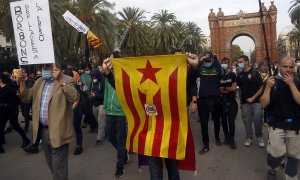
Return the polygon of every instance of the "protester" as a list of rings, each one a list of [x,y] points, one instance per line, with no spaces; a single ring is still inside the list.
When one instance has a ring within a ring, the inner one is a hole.
[[[75,130],[76,138],[76,147],[74,151],[74,155],[78,155],[82,153],[83,152],[82,143],[83,139],[83,135],[81,127],[82,113],[83,104],[84,92],[80,89],[79,85],[75,85],[76,90],[77,90],[80,95],[80,97],[79,101],[74,102],[73,105],[73,115],[74,113],[73,125]]]
[[[24,131],[27,132],[29,127],[29,123],[32,118],[30,114],[32,104],[31,103],[31,102],[27,103],[21,103],[20,105],[22,114],[24,118],[25,122],[25,124]],[[26,73],[25,69],[23,69],[26,76],[25,78],[25,82],[27,89],[29,89],[33,86],[34,82],[35,81],[31,78],[30,78],[28,73]]]
[[[262,138],[263,134],[262,133],[262,126],[263,122],[262,121],[263,111],[261,106],[259,102],[259,98],[261,94],[262,90],[262,86],[263,84],[262,79],[258,71],[254,70],[250,65],[249,56],[243,55],[238,58],[238,67],[241,72],[239,73],[238,78],[238,85],[240,88],[241,112],[244,124],[246,133],[246,138],[244,146],[248,147],[252,144],[253,132],[252,123],[254,123],[255,130],[255,134],[257,139],[258,146],[261,147],[265,146],[264,142]]]
[[[221,106],[220,97],[220,80],[222,76],[223,71],[218,60],[213,55],[211,52],[206,52],[199,62],[199,61],[192,62],[191,67],[195,69],[198,77],[200,77],[200,86],[198,95],[199,97],[197,101],[198,113],[200,119],[202,139],[203,143],[203,148],[198,153],[203,154],[209,151],[209,142],[208,127],[209,115],[211,114],[212,118],[214,122],[214,130],[216,145],[221,146],[222,144],[219,134],[220,132],[220,104]],[[196,94],[193,95],[196,96]]]
[[[236,73],[231,72],[230,67],[230,62],[229,58],[222,58],[221,63],[221,67],[224,69],[225,73],[222,77],[221,82],[220,89],[221,103],[222,101],[221,112],[222,126],[225,138],[225,139],[222,144],[228,145],[232,149],[236,149],[236,145],[234,137],[235,133],[235,120],[237,115],[238,109],[238,105],[235,98],[236,96],[237,78],[235,74]]]
[[[300,82],[294,78],[293,72],[295,64],[291,57],[283,57],[279,63],[278,75],[269,77],[264,87],[263,94],[260,99],[261,105],[266,111],[268,116],[269,130],[269,142],[267,147],[268,153],[267,160],[269,168],[268,173],[268,180],[276,180],[276,169],[281,163],[283,159],[286,159],[285,174],[287,180],[297,180],[298,162],[300,158],[300,137],[299,133],[300,129]]]
[[[32,115],[33,137],[33,141],[35,144],[39,133],[41,134],[44,153],[49,167],[55,180],[68,179],[68,156],[69,144],[73,139],[73,131],[72,120],[73,122],[72,103],[79,100],[79,95],[74,86],[74,79],[61,73],[61,67],[57,64],[45,64],[43,67],[42,74],[43,78],[38,79],[30,90],[26,88],[25,79],[25,75],[23,71],[18,72],[19,84],[20,82],[19,97],[23,103],[32,101],[34,111]]]
[[[7,121],[9,121],[13,129],[14,129],[19,133],[22,138],[22,143],[21,148],[25,148],[30,142],[26,135],[24,131],[20,126],[18,122],[18,118],[19,110],[18,106],[19,104],[19,100],[17,96],[17,91],[13,88],[12,81],[9,75],[5,74],[0,74],[0,153],[4,153],[5,152],[3,146],[5,140],[4,139],[4,132]]]
[[[115,87],[113,72],[110,68],[111,68],[111,61],[113,57],[116,58],[120,57],[119,52],[113,52],[113,55],[109,58],[105,59],[103,62],[103,70],[107,76],[105,80],[105,87],[104,96],[103,109],[106,116],[106,128],[108,139],[113,146],[117,149],[117,165],[116,169],[115,178],[119,178],[123,176],[124,170],[124,166],[128,160],[126,148],[125,147],[127,130],[126,129],[126,117],[120,104],[116,94]]]
[[[105,134],[105,120],[103,114],[103,102],[104,96],[105,82],[103,77],[98,75],[94,72],[91,76],[93,80],[92,82],[91,89],[90,98],[93,105],[93,114],[96,119],[98,123],[98,132],[97,136],[96,145],[102,145],[104,140]]]

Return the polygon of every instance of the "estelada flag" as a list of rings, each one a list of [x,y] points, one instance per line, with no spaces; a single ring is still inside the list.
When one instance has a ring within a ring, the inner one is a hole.
[[[185,160],[187,151],[188,133],[190,133],[186,103],[186,86],[187,64],[186,55],[173,55],[169,56],[154,56],[131,58],[119,58],[112,61],[114,72],[117,96],[128,120],[128,129],[126,147],[129,151],[135,152],[142,155],[181,160]],[[195,170],[195,156],[192,163]],[[194,154],[194,147],[191,153]]]
[[[87,34],[87,39],[94,48],[96,48],[100,46],[102,44],[98,37],[92,32],[89,30]]]

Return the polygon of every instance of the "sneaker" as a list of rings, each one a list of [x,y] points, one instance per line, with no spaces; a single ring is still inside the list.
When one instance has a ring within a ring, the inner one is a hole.
[[[103,140],[97,140],[96,142],[96,146],[99,146],[103,145]]]
[[[244,146],[249,147],[252,143],[252,139],[251,138],[247,138],[245,142],[244,141]]]
[[[87,124],[83,122],[81,128],[86,128],[87,126]]]
[[[36,153],[38,153],[38,146],[35,146],[32,144],[22,149],[25,151],[25,152],[33,154]]]
[[[136,153],[129,151],[128,154],[129,157],[131,157],[136,155]]]
[[[221,140],[219,139],[216,140],[216,145],[218,146],[222,146],[223,144]]]
[[[269,169],[268,172],[267,176],[267,180],[276,180],[276,170],[272,169]]]
[[[263,137],[259,137],[258,139],[257,137],[257,142],[259,147],[262,148],[266,147],[265,146],[265,144],[262,138]]]
[[[224,145],[229,145],[229,138],[225,138],[223,142]]]
[[[236,144],[234,140],[230,140],[229,143],[229,147],[232,149],[236,149],[236,147],[237,149]]]
[[[199,154],[204,154],[208,152],[209,151],[209,147],[205,147],[205,145],[199,152]]]
[[[116,180],[117,179],[122,177],[124,172],[124,168],[122,167],[117,167],[117,169],[115,175]]]
[[[24,148],[28,146],[30,143],[31,142],[27,139],[24,139],[22,145],[21,144],[20,148]]]
[[[81,145],[80,147],[76,147],[76,149],[74,151],[74,155],[78,155],[82,153],[83,151],[83,149]]]

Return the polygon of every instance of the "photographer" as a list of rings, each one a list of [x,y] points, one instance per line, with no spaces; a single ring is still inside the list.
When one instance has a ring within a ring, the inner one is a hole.
[[[220,88],[222,105],[221,114],[221,118],[222,126],[225,138],[223,144],[228,145],[232,149],[236,149],[236,146],[234,138],[235,132],[235,121],[237,114],[238,110],[238,106],[235,98],[236,94],[237,80],[236,74],[232,72],[231,73],[229,63],[230,65],[230,60],[227,58],[222,58],[221,63],[221,67],[225,70],[225,74],[222,76]]]
[[[294,77],[293,71],[295,64],[291,57],[284,57],[280,62],[278,75],[269,77],[264,87],[263,93],[260,99],[261,105],[266,111],[268,116],[269,130],[269,142],[267,148],[268,153],[267,160],[268,165],[270,168],[268,171],[268,180],[276,179],[276,169],[281,163],[283,159],[287,159],[285,169],[286,180],[298,179],[297,176],[298,166],[298,162],[300,158],[300,137],[299,133],[300,129],[300,82]]]

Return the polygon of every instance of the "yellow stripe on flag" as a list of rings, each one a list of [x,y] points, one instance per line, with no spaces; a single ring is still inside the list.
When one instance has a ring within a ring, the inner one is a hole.
[[[118,98],[128,121],[128,131],[126,143],[127,149],[134,152],[145,155],[176,159],[181,160],[185,158],[188,127],[188,121],[186,105],[186,85],[187,61],[185,55],[172,55],[170,56],[154,56],[131,58],[125,58],[113,59],[114,72],[116,89]]]

